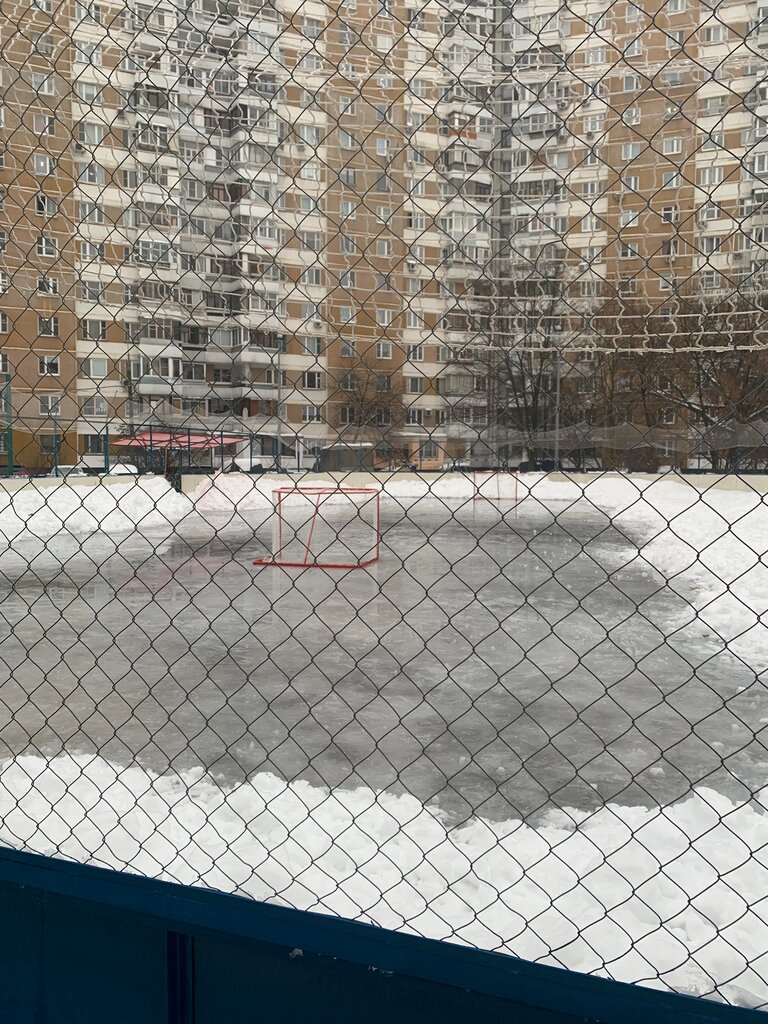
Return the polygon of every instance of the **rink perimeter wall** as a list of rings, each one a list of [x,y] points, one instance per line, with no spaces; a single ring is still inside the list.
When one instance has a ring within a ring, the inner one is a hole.
[[[0,850],[0,909],[3,940],[0,961],[0,1020],[8,1024],[226,1024],[230,1022],[410,1024],[493,1024],[497,1022],[570,1024],[592,1021],[610,1024],[688,1024],[765,1022],[765,1013],[625,984],[327,916],[260,903],[253,900],[11,850]]]

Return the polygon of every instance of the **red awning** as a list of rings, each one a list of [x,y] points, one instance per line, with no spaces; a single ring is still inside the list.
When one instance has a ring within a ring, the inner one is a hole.
[[[182,432],[149,431],[130,437],[123,437],[111,442],[116,446],[139,448],[197,450],[208,450],[231,444],[242,443],[245,438],[229,435],[207,435]]]

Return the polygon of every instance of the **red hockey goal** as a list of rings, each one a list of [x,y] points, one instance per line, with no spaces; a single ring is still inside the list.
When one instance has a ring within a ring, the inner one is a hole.
[[[276,488],[273,492],[275,504],[271,557],[254,561],[254,565],[302,568],[355,569],[371,565],[380,558],[380,489],[372,487],[305,486]]]
[[[472,472],[473,488],[473,500],[486,500],[494,502],[518,502],[518,480],[517,473],[510,470],[476,470]]]

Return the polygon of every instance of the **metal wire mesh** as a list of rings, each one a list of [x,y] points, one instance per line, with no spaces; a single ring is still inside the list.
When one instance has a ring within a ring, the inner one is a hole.
[[[590,972],[759,1007],[768,1003],[765,849],[766,599],[766,203],[768,199],[766,9],[753,2],[521,2],[254,0],[7,0],[0,11],[0,371],[3,379],[0,502],[0,839],[2,843],[342,915]],[[274,491],[338,495],[292,527]],[[363,487],[376,491],[376,516],[363,521],[346,496]],[[318,561],[336,543],[357,571]],[[285,540],[304,552],[297,565],[275,565]]]

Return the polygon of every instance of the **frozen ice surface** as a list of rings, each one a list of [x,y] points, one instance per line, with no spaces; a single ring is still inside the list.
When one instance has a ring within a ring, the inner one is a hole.
[[[584,488],[558,477],[523,477],[519,504],[472,501],[471,481],[458,474],[435,481],[405,474],[385,484],[382,499],[382,559],[368,569],[344,573],[253,568],[271,547],[271,479],[234,475],[202,480],[193,496],[177,495],[161,478],[101,487],[24,488],[0,504],[0,714],[0,837],[6,843],[332,912],[584,970],[756,1005],[767,1002],[765,811],[768,635],[765,630],[768,511],[759,493],[698,489],[680,480],[596,476]]]

